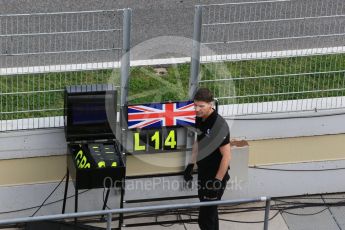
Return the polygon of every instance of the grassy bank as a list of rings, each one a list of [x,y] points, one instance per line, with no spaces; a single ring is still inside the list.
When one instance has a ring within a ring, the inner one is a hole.
[[[202,64],[201,69],[201,86],[206,86],[212,89],[217,97],[223,98],[219,101],[223,104],[258,102],[336,96],[345,96],[345,89],[345,55],[324,55],[318,56],[257,60],[238,61],[232,62]],[[62,115],[63,101],[63,90],[66,85],[109,83],[119,85],[120,79],[119,70],[100,70],[96,71],[90,71],[11,76],[0,76],[0,96],[1,120],[35,117]],[[190,64],[168,66],[163,74],[157,74],[157,70],[151,67],[131,67],[131,75],[129,83],[129,103],[136,103],[183,100],[187,100]]]

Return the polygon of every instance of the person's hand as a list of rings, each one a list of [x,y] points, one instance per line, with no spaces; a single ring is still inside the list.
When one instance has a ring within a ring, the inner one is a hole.
[[[216,178],[215,179],[210,181],[207,183],[206,184],[206,190],[205,199],[208,200],[217,200],[219,197],[220,193],[222,189],[222,181]]]
[[[188,182],[193,180],[192,171],[193,173],[194,164],[190,163],[192,164],[188,164],[184,172],[184,179],[187,183]]]

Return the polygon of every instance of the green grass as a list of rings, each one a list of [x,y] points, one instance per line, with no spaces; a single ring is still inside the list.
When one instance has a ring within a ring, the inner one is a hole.
[[[221,96],[225,94],[235,96],[234,100],[226,99],[219,101],[223,104],[236,103],[245,103],[269,101],[287,100],[313,98],[337,96],[345,96],[345,69],[345,55],[319,55],[321,56],[298,57],[250,61],[245,61],[231,62],[224,64],[212,64],[204,65],[203,69],[211,70],[216,69],[226,69],[227,74],[220,74],[225,78],[229,78],[228,84],[223,84],[227,81],[223,81],[217,84],[201,83],[201,85],[211,87],[216,92],[215,94]],[[215,74],[211,72],[203,75],[203,79],[212,79]],[[309,91],[321,91],[319,92],[307,92]],[[264,77],[266,76],[275,76],[273,77]],[[343,89],[341,90],[333,90],[335,89]],[[240,80],[238,78],[245,78]],[[254,78],[260,76],[260,78]]]
[[[283,100],[339,96],[345,96],[345,77],[344,73],[345,67],[345,55],[322,55],[316,56],[273,59],[238,61],[223,63],[210,63],[201,65],[201,79],[209,82],[201,82],[201,86],[209,87],[217,97],[230,97],[219,100],[221,104],[238,103],[244,103]],[[63,101],[63,89],[68,85],[105,83],[120,84],[119,70],[100,70],[96,71],[89,71],[10,76],[0,76],[0,96],[1,120],[62,115]],[[129,89],[129,104],[140,103],[186,100],[188,96],[188,87],[190,68],[189,64],[168,66],[166,75],[157,75],[152,67],[133,67],[130,72]],[[308,91],[321,91],[319,92],[306,92]],[[273,75],[276,77],[264,77]],[[217,81],[214,79],[223,79]]]

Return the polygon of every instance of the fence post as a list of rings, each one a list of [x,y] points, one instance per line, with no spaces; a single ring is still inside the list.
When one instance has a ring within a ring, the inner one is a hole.
[[[128,86],[130,66],[130,48],[131,26],[132,10],[128,8],[124,10],[123,17],[123,51],[121,61],[121,82],[120,89],[121,93],[120,100],[120,141],[121,144],[120,147],[121,154],[125,154],[126,151],[127,135],[126,131],[127,127],[126,122],[126,107],[128,100]],[[124,181],[121,187],[121,201],[120,208],[123,208],[123,202],[122,204],[124,193]],[[123,220],[123,213],[120,213],[119,218],[119,228],[120,230]],[[110,224],[109,219],[112,218],[108,216],[108,221]],[[109,224],[109,229],[111,229],[110,226]],[[126,163],[126,158],[125,161]]]
[[[121,96],[120,103],[121,107],[127,104],[128,90],[128,80],[129,76],[130,60],[130,38],[131,22],[131,18],[132,14],[131,9],[125,9],[123,15],[123,42],[121,64]]]
[[[123,40],[122,45],[123,43],[121,62],[121,78],[120,93],[121,91],[120,100],[120,143],[121,141],[120,151],[124,154],[126,141],[127,140],[125,131],[126,127],[126,107],[128,99],[128,86],[130,66],[130,42],[131,22],[132,12],[129,8],[124,10],[123,17]]]
[[[194,25],[193,40],[192,51],[191,64],[190,71],[189,92],[189,99],[193,99],[195,92],[197,88],[199,79],[200,61],[200,46],[201,38],[202,18],[202,6],[195,6]]]
[[[264,221],[264,230],[268,230],[269,218],[270,208],[270,204],[271,198],[269,197],[267,197],[266,200],[265,212]]]

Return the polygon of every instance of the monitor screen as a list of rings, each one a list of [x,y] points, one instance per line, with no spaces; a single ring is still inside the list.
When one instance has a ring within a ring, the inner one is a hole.
[[[71,120],[73,125],[98,124],[105,123],[107,122],[107,117],[105,105],[104,101],[91,101],[93,102],[83,103],[78,103],[72,104],[71,110],[72,118]]]
[[[71,93],[66,95],[66,124],[65,122],[66,139],[71,140],[100,139],[109,139],[113,138],[116,124],[116,109],[117,103],[115,91],[109,92],[102,91],[100,92],[83,92]]]

